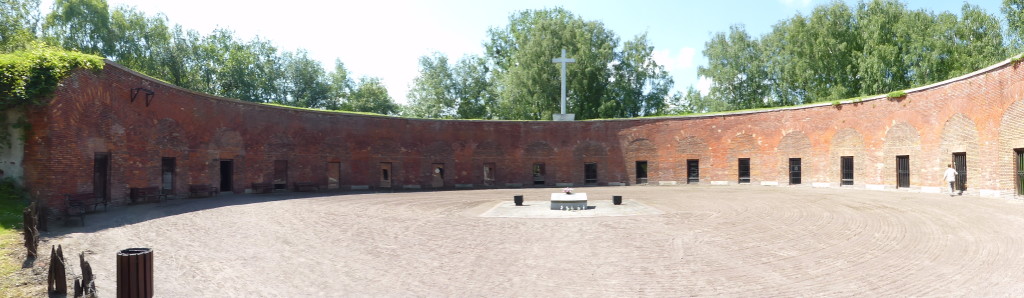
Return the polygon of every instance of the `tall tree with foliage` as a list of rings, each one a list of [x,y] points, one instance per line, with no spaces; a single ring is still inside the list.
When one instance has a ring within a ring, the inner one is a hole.
[[[374,113],[388,115],[397,115],[400,110],[400,106],[394,102],[383,83],[379,78],[369,77],[362,77],[355,88],[349,95],[347,99],[341,106],[343,110]]]
[[[568,65],[569,78],[567,83],[568,113],[574,113],[578,119],[585,119],[599,117],[598,111],[606,96],[611,70],[608,66],[614,61],[618,38],[600,22],[584,20],[561,8],[542,10],[528,10],[513,14],[506,28],[491,28],[488,32],[490,39],[485,44],[487,56],[494,64],[494,78],[498,95],[496,117],[506,119],[550,119],[551,115],[560,112],[560,67],[550,61],[564,49],[576,62]]]
[[[419,59],[420,67],[420,73],[414,80],[413,85],[408,94],[409,104],[405,112],[408,116],[424,118],[432,118],[443,119],[458,118],[457,112],[458,100],[456,93],[456,82],[449,65],[447,56],[441,53],[435,53],[430,56],[424,56]]]
[[[609,95],[599,109],[600,117],[614,117],[621,118],[664,114],[667,110],[668,106],[666,99],[674,83],[671,77],[662,65],[657,64],[653,57],[654,48],[650,43],[645,32],[631,40],[624,42],[617,63],[613,66],[614,73]]]
[[[53,10],[46,18],[43,29],[47,41],[65,48],[79,51],[85,53],[106,56],[111,52],[114,46],[110,26],[110,17],[108,5],[105,0],[55,0],[53,6]]]
[[[0,53],[26,49],[25,48],[31,41],[36,39],[36,30],[40,20],[40,16],[38,12],[39,0],[0,0]]]
[[[1007,34],[1010,38],[1010,41],[1014,52],[1019,52],[1024,51],[1024,0],[1003,0],[1001,10],[1007,23]]]

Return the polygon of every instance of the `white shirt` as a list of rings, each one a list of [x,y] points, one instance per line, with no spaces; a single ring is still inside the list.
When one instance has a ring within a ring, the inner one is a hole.
[[[955,182],[956,178],[957,173],[958,174],[956,170],[952,168],[947,168],[943,175],[943,179],[948,182]]]

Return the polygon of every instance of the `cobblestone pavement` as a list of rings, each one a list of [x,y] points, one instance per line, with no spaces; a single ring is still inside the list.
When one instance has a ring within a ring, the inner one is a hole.
[[[66,256],[85,251],[96,273],[101,297],[114,297],[116,251],[133,246],[154,248],[156,293],[158,297],[300,296],[894,296],[1024,296],[1024,202],[1013,200],[886,191],[747,186],[635,186],[631,187],[581,187],[600,208],[616,208],[605,201],[618,194],[655,212],[620,216],[562,216],[558,218],[493,217],[481,216],[511,202],[513,194],[523,194],[527,201],[543,201],[558,188],[378,193],[280,193],[264,195],[231,195],[116,208],[88,216],[86,227],[63,227],[50,232],[44,245],[63,244]],[[71,257],[70,272],[78,272],[77,258]]]

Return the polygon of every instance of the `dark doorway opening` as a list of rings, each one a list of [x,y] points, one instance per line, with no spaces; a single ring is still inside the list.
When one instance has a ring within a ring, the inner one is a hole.
[[[1017,195],[1024,195],[1024,148],[1019,148],[1014,150],[1015,152],[1015,183],[1016,187]]]
[[[957,173],[956,180],[954,186],[957,191],[962,192],[966,190],[967,171],[966,152],[952,153],[953,166]]]
[[[854,156],[841,156],[841,185],[854,185]]]
[[[443,188],[444,184],[445,173],[444,164],[442,163],[435,163],[431,165],[432,171],[432,179],[431,186],[434,188]]]
[[[327,189],[339,189],[340,187],[341,166],[341,162],[327,162]]]
[[[802,167],[800,158],[789,158],[789,184],[794,185],[798,185],[802,183]]]
[[[109,197],[110,181],[110,152],[94,153],[94,169],[93,192],[96,197],[102,198],[106,201]]]
[[[636,171],[636,184],[648,184],[648,161],[636,161],[635,169]]]
[[[745,183],[750,183],[750,158],[738,158],[738,183],[744,184]]]
[[[909,155],[902,155],[896,157],[897,169],[897,188],[910,188],[910,178],[909,159]]]
[[[546,168],[544,163],[534,163],[532,169],[533,181],[533,185],[546,185],[545,175],[546,177]]]
[[[699,159],[687,159],[687,184],[694,183],[699,183]]]
[[[381,162],[380,165],[380,188],[392,188],[391,178],[392,180],[392,164],[388,162]]]
[[[220,160],[220,191],[225,192],[229,192],[233,190],[232,186],[233,184],[233,160]]]
[[[175,181],[176,165],[176,161],[174,157],[163,157],[161,160],[161,189],[164,194],[175,194]]]
[[[288,189],[287,185],[288,181],[288,160],[274,160],[274,166],[273,179],[274,189]]]
[[[584,163],[584,184],[597,184],[598,180],[597,175],[598,174],[597,167],[597,163]]]

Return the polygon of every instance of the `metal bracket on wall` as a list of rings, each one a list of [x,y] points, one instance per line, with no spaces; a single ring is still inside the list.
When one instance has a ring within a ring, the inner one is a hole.
[[[149,106],[151,102],[154,95],[154,91],[144,88],[132,88],[131,91],[131,102],[133,103],[140,92],[143,92],[145,95],[145,102],[147,107]]]

